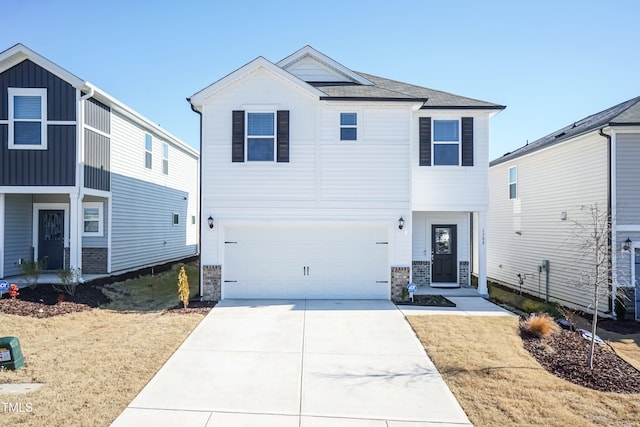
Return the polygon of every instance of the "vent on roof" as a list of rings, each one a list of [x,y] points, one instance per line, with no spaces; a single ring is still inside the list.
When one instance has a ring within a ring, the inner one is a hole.
[[[560,133],[556,135],[555,134],[555,138],[558,138],[563,136],[567,133],[566,132],[562,132]]]

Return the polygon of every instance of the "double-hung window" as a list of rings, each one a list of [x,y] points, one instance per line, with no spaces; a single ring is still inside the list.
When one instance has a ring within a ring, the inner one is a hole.
[[[152,169],[152,151],[153,147],[152,136],[149,134],[145,134],[145,168],[150,169]]]
[[[509,186],[509,199],[517,199],[517,166],[514,166],[509,168],[508,172]]]
[[[9,129],[8,132],[10,149],[47,149],[47,90],[43,88],[8,88]]]
[[[247,117],[247,161],[275,161],[275,114],[272,112],[248,112]]]
[[[459,120],[433,120],[433,165],[460,165],[460,124]]]
[[[357,141],[357,113],[340,113],[340,141]]]
[[[163,174],[168,176],[169,172],[169,146],[167,143],[163,143],[162,147],[163,165]]]
[[[104,227],[103,222],[103,203],[99,202],[83,202],[83,236],[94,236],[99,237],[103,236],[103,231]]]

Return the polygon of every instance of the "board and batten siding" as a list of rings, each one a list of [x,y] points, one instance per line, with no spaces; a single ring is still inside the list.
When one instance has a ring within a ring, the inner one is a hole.
[[[587,309],[591,303],[591,293],[587,290],[576,287],[579,280],[578,270],[586,266],[579,256],[578,242],[571,237],[576,228],[572,221],[585,222],[586,218],[580,214],[580,206],[596,203],[606,211],[607,207],[607,140],[592,133],[516,159],[490,167],[490,204],[487,223],[487,267],[489,280],[494,280],[519,290],[517,273],[524,277],[522,291],[545,299],[545,272],[538,273],[538,268],[544,259],[550,262],[549,274],[550,300],[569,306]],[[513,166],[517,166],[517,199],[509,200],[508,170]],[[601,302],[599,310],[607,311],[607,300]],[[561,212],[567,212],[567,220],[561,220]]]
[[[33,230],[33,221],[32,196],[23,194],[5,194],[5,224],[4,237],[5,241],[4,254],[4,277],[22,274],[22,270],[18,260],[22,259],[27,260],[32,260]]]
[[[198,162],[196,157],[148,130],[132,123],[117,112],[113,112],[111,118],[111,152],[112,234],[111,271],[118,272],[195,255],[197,251],[197,224],[192,224],[192,217],[197,215]],[[145,133],[151,133],[153,145],[152,169],[145,169]],[[162,142],[169,143],[169,175],[162,174]],[[172,223],[174,213],[179,215],[178,226]]]
[[[616,136],[616,225],[640,225],[640,133],[618,133]]]
[[[85,172],[84,183],[85,187],[99,190],[110,191],[110,138],[95,132],[89,129],[85,129],[84,142],[84,155],[85,159],[84,166],[84,174]]]
[[[411,161],[411,202],[413,211],[486,211],[488,196],[488,177],[489,117],[485,115],[475,115],[463,110],[452,111],[421,111],[417,113],[413,123],[414,128]],[[473,117],[474,129],[473,166],[419,166],[419,146],[418,117],[430,117],[434,120],[445,119],[456,119],[461,120],[462,117]]]

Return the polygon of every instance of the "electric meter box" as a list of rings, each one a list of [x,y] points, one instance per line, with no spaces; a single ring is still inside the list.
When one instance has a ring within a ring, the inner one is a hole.
[[[19,341],[17,337],[0,337],[0,368],[4,368],[14,370],[22,368],[24,365],[24,357],[23,357]]]

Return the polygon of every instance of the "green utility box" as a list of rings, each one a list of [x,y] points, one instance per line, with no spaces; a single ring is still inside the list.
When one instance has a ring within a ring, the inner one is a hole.
[[[21,350],[19,341],[17,337],[2,337],[0,340],[0,368],[10,369],[14,370],[22,368],[24,365],[24,358]]]

